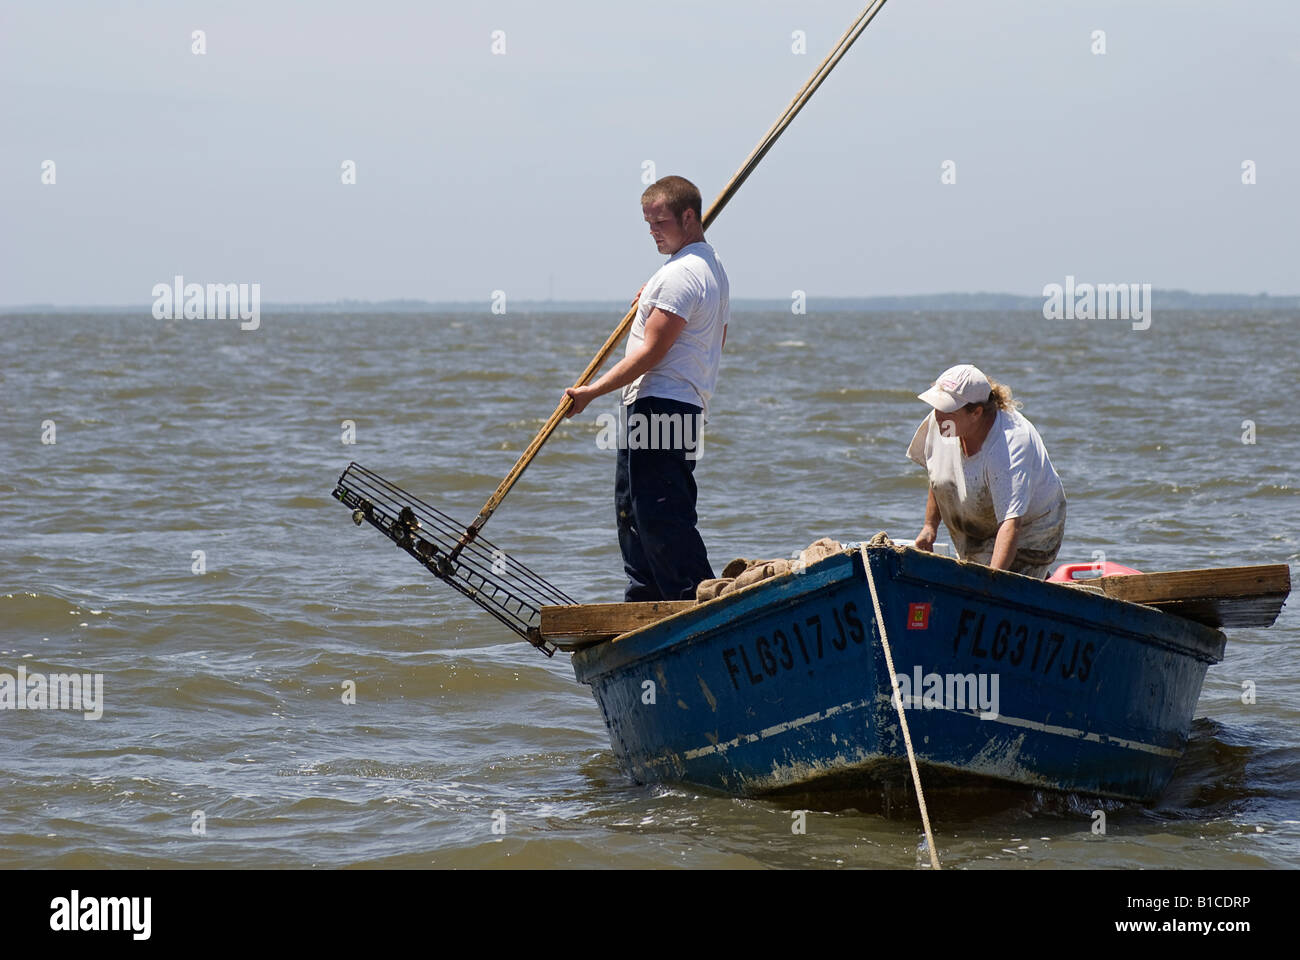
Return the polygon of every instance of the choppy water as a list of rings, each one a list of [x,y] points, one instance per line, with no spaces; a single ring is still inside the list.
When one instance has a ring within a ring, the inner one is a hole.
[[[264,315],[260,331],[241,332],[236,321],[165,321],[112,315],[4,316],[0,505],[0,670],[103,673],[105,709],[98,721],[65,711],[0,711],[0,866],[834,866],[913,867],[920,862],[916,821],[873,813],[881,797],[810,810],[806,835],[791,833],[792,802],[733,799],[626,782],[615,765],[598,709],[561,655],[550,662],[428,575],[369,528],[358,529],[329,495],[339,471],[353,458],[468,522],[618,317],[608,313],[483,315]],[[1132,331],[1126,321],[1049,322],[1036,315],[736,313],[700,467],[702,529],[716,568],[735,556],[784,555],[820,536],[914,535],[922,518],[926,479],[902,454],[925,409],[913,396],[949,363],[970,360],[1013,387],[1045,440],[1071,499],[1064,559],[1107,558],[1148,570],[1300,560],[1293,394],[1300,314],[1160,313],[1149,331]],[[1038,794],[930,806],[944,865],[962,867],[1243,867],[1300,865],[1300,604],[1291,603],[1271,630],[1231,630],[1225,663],[1209,670],[1188,754],[1162,802],[1150,808],[1109,803],[1106,836],[1092,834],[1091,801]],[[612,518],[612,452],[596,449],[598,400],[578,423],[565,423],[489,525],[488,536],[581,600],[619,600],[622,580]],[[356,421],[356,445],[342,444],[342,420]],[[341,702],[344,681],[356,682],[356,705]],[[1257,703],[1240,702],[1245,680],[1255,681]],[[1255,421],[1256,443],[1243,444],[1243,420]],[[45,420],[55,421],[55,444],[41,443]],[[496,810],[505,811],[506,834],[491,833]],[[207,572],[191,572],[201,549]]]

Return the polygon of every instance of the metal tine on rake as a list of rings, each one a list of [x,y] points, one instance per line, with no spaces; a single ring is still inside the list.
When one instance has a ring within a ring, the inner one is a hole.
[[[432,572],[551,657],[557,648],[539,636],[540,608],[546,605],[571,605],[577,601],[482,537],[464,546],[453,561],[450,557],[466,527],[427,503],[353,461],[340,476],[333,496],[353,510],[353,518],[356,523],[369,522]]]

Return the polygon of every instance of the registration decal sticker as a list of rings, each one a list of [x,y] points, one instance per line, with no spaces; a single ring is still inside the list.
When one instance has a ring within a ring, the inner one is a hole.
[[[907,630],[927,630],[931,607],[931,603],[909,603]]]

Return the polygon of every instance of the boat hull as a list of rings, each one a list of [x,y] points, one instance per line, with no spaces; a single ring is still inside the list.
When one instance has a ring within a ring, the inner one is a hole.
[[[1223,658],[1222,632],[1126,602],[916,551],[884,547],[868,550],[917,760],[926,767],[1030,786],[1149,802],[1160,793],[1182,754],[1207,666]],[[780,791],[897,765],[906,753],[860,552],[851,550],[795,573],[709,603],[573,655],[575,675],[593,688],[621,766],[637,782],[681,782],[740,795]]]

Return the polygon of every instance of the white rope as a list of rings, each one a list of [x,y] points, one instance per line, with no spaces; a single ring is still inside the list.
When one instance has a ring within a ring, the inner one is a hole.
[[[890,674],[891,700],[896,707],[918,800],[924,830],[930,855],[931,865],[936,870],[940,869],[935,843],[932,834],[917,764],[901,699],[894,665],[873,574],[869,562],[866,544],[861,544],[860,552],[867,579],[887,666]]]

